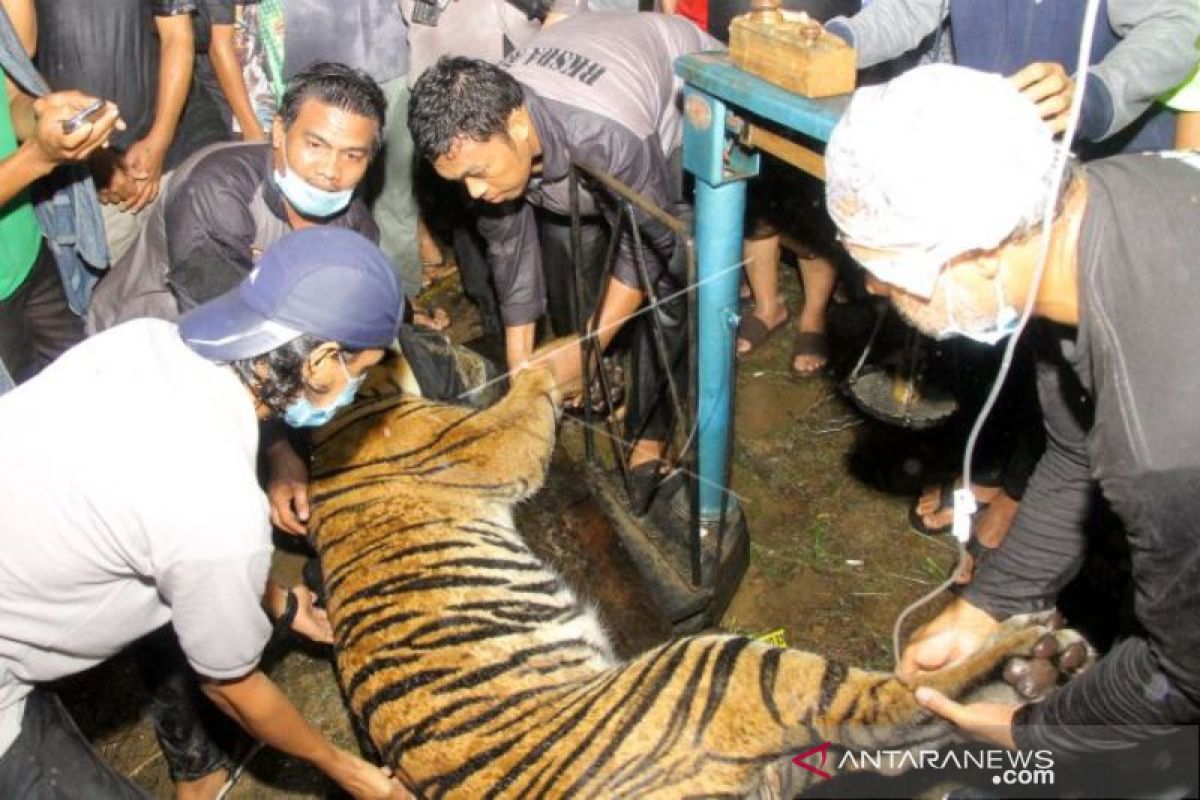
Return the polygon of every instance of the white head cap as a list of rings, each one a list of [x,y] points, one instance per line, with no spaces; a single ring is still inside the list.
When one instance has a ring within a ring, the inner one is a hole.
[[[827,206],[846,243],[881,251],[879,257],[860,258],[865,268],[880,279],[922,297],[930,297],[939,272],[948,261],[967,251],[993,249],[1020,227],[1040,221],[1054,172],[1056,148],[1051,132],[1030,101],[1002,76],[950,65],[938,64],[915,68],[887,84],[858,90],[831,136],[826,150]]]

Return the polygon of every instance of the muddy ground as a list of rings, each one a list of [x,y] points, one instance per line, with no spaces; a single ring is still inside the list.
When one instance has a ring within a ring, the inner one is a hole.
[[[951,567],[955,552],[947,537],[924,537],[909,528],[906,513],[921,474],[911,455],[929,447],[930,437],[915,437],[862,417],[842,398],[832,378],[797,380],[788,373],[791,334],[784,331],[743,362],[738,376],[735,465],[732,488],[740,496],[751,534],[751,563],[720,625],[729,630],[756,634],[782,628],[790,645],[818,651],[850,663],[879,668],[890,668],[892,623],[900,609],[941,581]],[[63,695],[80,724],[114,764],[157,797],[168,797],[172,787],[145,715],[145,695],[128,659],[118,658],[63,685]],[[291,644],[268,655],[267,668],[307,717],[338,743],[352,748],[353,739],[326,653]],[[246,773],[228,795],[233,798],[325,797],[333,789],[311,769],[263,750],[252,758]],[[843,373],[856,356],[871,317],[865,307],[843,306],[834,310],[835,358]],[[471,307],[459,298],[453,277],[434,287],[432,298],[455,316],[454,338],[462,341],[477,333]],[[558,510],[579,500],[579,487],[573,483],[536,500],[545,520],[566,519]],[[794,270],[785,270],[781,280],[794,310],[800,291]],[[301,558],[282,551],[278,559],[280,575],[293,574]],[[578,430],[566,425],[563,438],[578,437]]]

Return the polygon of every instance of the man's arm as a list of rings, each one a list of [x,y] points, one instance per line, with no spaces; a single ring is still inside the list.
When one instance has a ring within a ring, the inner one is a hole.
[[[240,62],[237,57],[233,42],[234,26],[232,22],[226,23],[213,21],[209,53],[218,83],[242,132],[242,139],[246,141],[262,141],[266,139],[266,134],[254,111],[245,82]]]
[[[1200,7],[1192,0],[1110,0],[1108,7],[1109,22],[1121,40],[1090,72],[1091,77],[1085,90],[1079,130],[1080,139],[1099,140],[1121,131],[1137,118],[1164,93],[1184,80],[1195,69],[1198,57],[1196,44],[1200,31]]]
[[[1013,732],[1017,745],[1023,748],[1052,748],[1067,752],[1124,749],[1161,732],[1164,726],[1194,724],[1200,717],[1200,561],[1200,495],[1195,491],[1199,477],[1195,467],[1103,480],[1104,493],[1123,522],[1129,540],[1136,597],[1135,614],[1144,632],[1121,641],[1091,669],[1074,679],[1044,703],[1026,707],[1017,713]]]
[[[509,370],[515,368],[533,352],[536,321],[545,313],[545,295],[541,248],[534,208],[523,200],[498,207],[478,206],[477,228],[487,244],[488,265],[492,274],[506,334],[506,352]]]
[[[6,101],[10,107],[10,116],[15,136],[22,143],[18,150],[0,161],[0,205],[5,204],[32,183],[50,172],[61,163],[82,160],[106,142],[116,126],[121,124],[116,106],[110,103],[101,117],[70,134],[64,134],[61,123],[88,106],[95,99],[75,91],[59,92],[36,99],[27,94],[5,74]],[[2,6],[28,55],[33,56],[36,45],[36,15],[32,0],[0,0]]]
[[[254,670],[243,678],[225,681],[202,681],[202,690],[216,705],[255,738],[283,752],[312,764],[335,781],[352,796],[362,798],[399,798],[409,796],[384,770],[332,745],[324,736],[309,725],[296,708],[270,679],[259,670]]]
[[[1086,445],[1085,417],[1090,414],[1090,408],[1067,406],[1067,398],[1077,398],[1083,393],[1069,368],[1057,360],[1037,362],[1038,391],[1046,428],[1047,448],[1031,477],[1011,529],[1000,548],[983,564],[962,592],[962,597],[1000,620],[1019,613],[1053,607],[1060,589],[1074,576],[1082,564],[1085,542],[1083,526],[1095,492]]]
[[[255,239],[255,222],[246,202],[251,190],[241,184],[251,179],[240,173],[229,174],[241,166],[218,151],[203,159],[178,186],[171,186],[163,211],[166,236],[168,280],[171,290],[185,308],[212,299],[237,285],[253,267],[252,245]]]
[[[858,68],[864,69],[896,58],[914,49],[940,25],[948,8],[947,0],[877,0],[852,17],[836,17],[826,24],[827,30],[847,41],[856,51]]]
[[[901,657],[900,673],[908,678],[953,664],[976,650],[994,630],[998,621],[1015,614],[1052,607],[1062,586],[1076,573],[1082,562],[1084,545],[1083,523],[1093,496],[1084,426],[1080,419],[1088,410],[1068,407],[1065,399],[1083,394],[1071,375],[1071,388],[1062,386],[1063,371],[1070,372],[1059,360],[1038,360],[1038,388],[1047,434],[1047,447],[1028,485],[1015,520],[1002,545],[976,571],[971,582],[947,608],[913,634]]]
[[[124,157],[124,165],[136,184],[136,191],[126,207],[130,210],[137,211],[149,204],[158,194],[164,159],[172,141],[189,92],[192,79],[195,46],[190,3],[172,2],[155,4],[159,10],[154,19],[160,43],[160,60],[154,122],[145,136],[129,148]]]

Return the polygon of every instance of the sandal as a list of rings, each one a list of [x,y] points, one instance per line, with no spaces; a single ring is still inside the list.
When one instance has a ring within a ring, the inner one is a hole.
[[[794,340],[789,367],[794,376],[807,379],[824,375],[827,369],[830,353],[828,335],[824,332],[798,332]],[[818,367],[809,370],[800,370],[795,368],[795,359],[801,356],[807,356],[824,359]]]
[[[659,459],[653,459],[629,469],[629,500],[632,513],[636,516],[644,516],[650,508],[664,477],[662,470],[667,463]]]
[[[917,531],[926,535],[936,535],[946,533],[952,529],[952,522],[939,526],[929,526],[923,521],[923,516],[933,516],[953,509],[953,495],[957,488],[958,476],[951,476],[939,485],[938,506],[926,515],[919,513],[917,507],[920,501],[920,496],[910,505],[908,514],[910,525]],[[977,502],[976,511],[972,518],[972,530],[974,525],[975,518],[987,508],[990,503],[984,502]],[[975,486],[982,485],[974,481]]]
[[[738,326],[735,341],[735,350],[737,338],[743,340],[750,344],[749,349],[735,352],[738,357],[746,356],[752,353],[765,343],[778,331],[785,326],[791,315],[785,312],[784,318],[773,327],[769,327],[759,318],[750,313],[741,317]]]

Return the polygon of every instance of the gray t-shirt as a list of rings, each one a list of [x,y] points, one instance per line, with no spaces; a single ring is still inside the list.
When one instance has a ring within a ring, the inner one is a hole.
[[[238,678],[255,667],[271,631],[260,605],[270,566],[271,544],[267,502],[255,479],[258,422],[246,390],[230,369],[212,364],[185,347],[173,323],[144,318],[117,326],[76,346],[31,381],[0,397],[0,592],[0,756],[18,734],[26,696],[35,684],[80,672],[112,656],[134,640],[170,621],[194,670],[213,679]]]
[[[284,77],[288,81],[296,74],[316,62],[339,62],[366,71],[376,82],[383,83],[405,75],[408,69],[407,28],[396,0],[288,0],[284,3],[285,27],[285,54]]]

